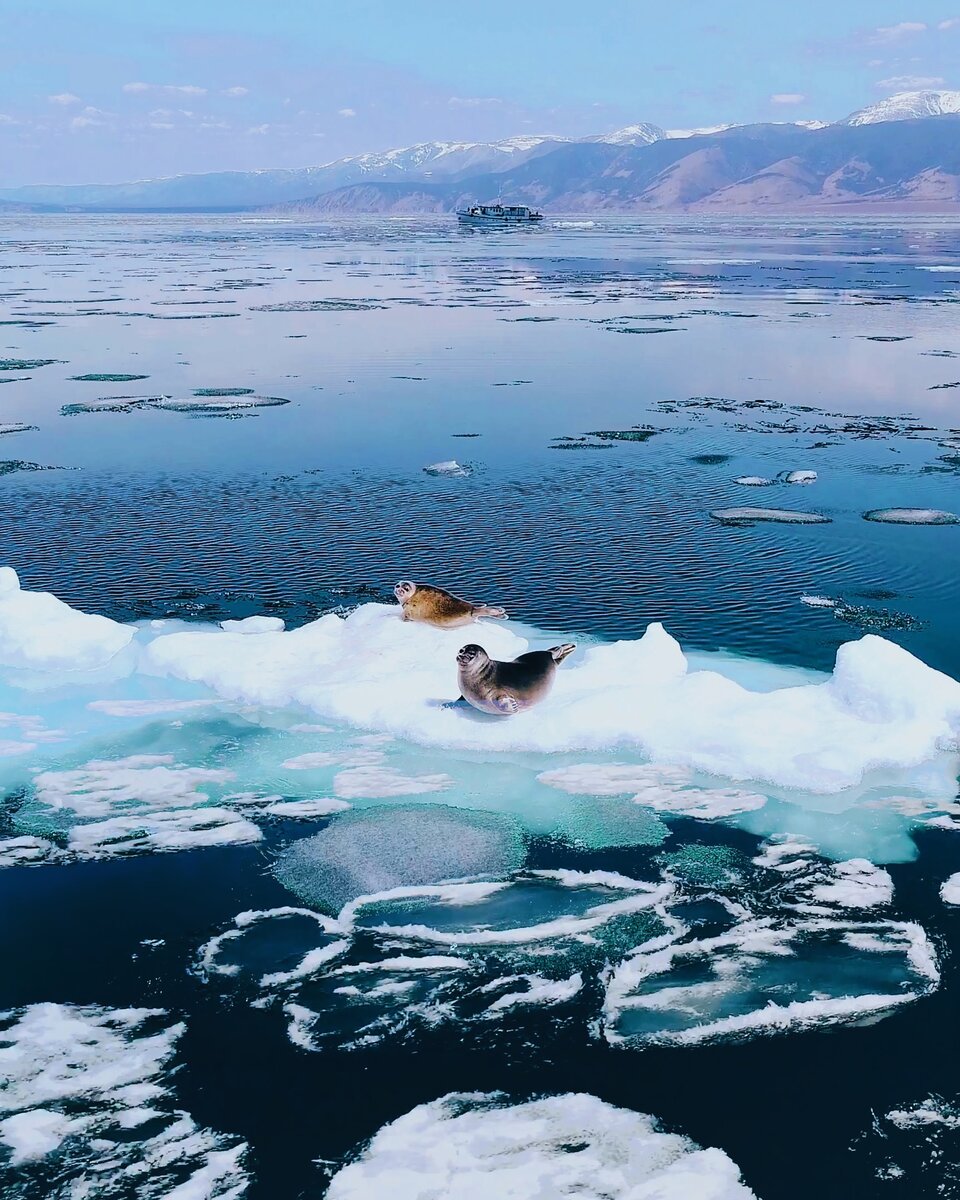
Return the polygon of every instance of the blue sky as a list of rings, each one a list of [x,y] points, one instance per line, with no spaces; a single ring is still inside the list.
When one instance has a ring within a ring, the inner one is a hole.
[[[0,0],[3,47],[0,77],[0,186],[34,183],[111,182],[183,172],[312,165],[346,155],[433,139],[485,140],[523,133],[590,134],[641,121],[679,129],[728,122],[836,118],[893,92],[926,87],[960,87],[960,0],[926,3],[916,0],[722,0],[523,0],[515,6],[490,0],[90,0]]]

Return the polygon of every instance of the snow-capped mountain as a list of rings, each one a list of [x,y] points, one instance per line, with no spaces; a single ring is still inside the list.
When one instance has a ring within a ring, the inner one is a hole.
[[[666,132],[658,126],[648,123],[639,123],[630,125],[606,134],[597,135],[582,140],[613,145],[623,145],[638,146],[647,145],[663,139],[667,136]]]
[[[855,112],[839,123],[853,126],[944,115],[960,114],[960,90],[923,90],[898,93]]]

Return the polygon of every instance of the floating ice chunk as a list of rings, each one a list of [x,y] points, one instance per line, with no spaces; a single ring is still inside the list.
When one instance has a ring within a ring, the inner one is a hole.
[[[19,836],[0,840],[0,868],[9,866],[34,864],[47,862],[58,856],[59,851],[52,843],[42,838],[30,836]]]
[[[16,573],[11,567],[0,567],[0,667],[57,672],[85,671],[103,666],[129,644],[136,632],[132,626],[120,624],[101,616],[83,613],[66,605],[50,593],[22,591]]]
[[[351,807],[349,803],[342,800],[330,798],[311,798],[302,800],[278,801],[264,807],[261,811],[272,816],[301,819],[312,819],[329,816],[346,810]]]
[[[761,808],[767,803],[767,797],[759,793],[733,788],[695,788],[673,789],[651,787],[634,796],[634,802],[661,812],[708,820],[725,818]]]
[[[234,774],[230,770],[188,767],[175,762],[173,755],[151,755],[145,754],[110,760],[93,760],[74,770],[40,772],[34,778],[35,801],[50,811],[68,810],[83,819],[110,817],[117,813],[164,810],[204,804],[210,799],[209,793],[198,791],[198,785],[210,783],[220,784],[232,779]]]
[[[16,433],[37,430],[36,426],[18,422],[0,422],[0,436]]]
[[[910,508],[873,509],[863,513],[864,519],[875,522],[898,524],[921,525],[951,525],[960,524],[960,516],[947,511],[932,509]]]
[[[505,875],[520,866],[526,850],[519,825],[511,819],[497,814],[432,805],[427,807],[403,806],[377,807],[343,814],[316,836],[297,841],[281,854],[274,869],[279,881],[304,900],[335,912],[357,897],[405,886],[416,886],[475,877]]]
[[[432,793],[448,789],[454,781],[446,774],[407,776],[393,769],[369,766],[339,772],[334,779],[334,790],[345,799],[378,798]]]
[[[960,1111],[939,1098],[930,1097],[913,1109],[894,1110],[886,1114],[886,1119],[892,1122],[899,1129],[923,1128],[933,1125],[942,1125],[948,1128],[960,1129]]]
[[[960,1104],[957,1097],[952,1102],[941,1096],[932,1095],[918,1103],[914,1102],[888,1112],[882,1117],[874,1113],[869,1130],[854,1141],[850,1149],[868,1153],[867,1166],[874,1168],[877,1179],[902,1181],[901,1193],[911,1198],[955,1196],[960,1185],[960,1159],[958,1139],[960,1132]]]
[[[804,470],[792,470],[785,473],[783,477],[785,483],[790,484],[798,484],[805,485],[816,481],[818,477],[817,472],[813,470]]]
[[[220,627],[226,631],[244,634],[258,634],[270,632],[279,632],[284,630],[285,624],[284,620],[280,618],[263,616],[252,616],[243,619],[235,620],[225,620],[220,622]]]
[[[741,507],[732,507],[712,511],[709,515],[722,523],[744,525],[755,523],[814,524],[830,523],[831,518],[819,513],[767,508]]]
[[[824,882],[813,885],[808,891],[813,902],[847,908],[861,908],[889,904],[893,897],[893,882],[888,872],[864,859],[854,859],[832,865],[827,878]]]
[[[476,1197],[556,1197],[577,1195],[585,1200],[638,1200],[642,1197],[681,1197],[685,1200],[748,1200],[754,1194],[742,1183],[738,1167],[719,1149],[702,1150],[682,1135],[663,1133],[649,1116],[616,1108],[586,1094],[565,1094],[511,1106],[501,1094],[452,1094],[418,1107],[380,1130],[358,1158],[332,1177],[327,1200],[368,1200],[375,1195],[397,1200],[472,1200]]]
[[[249,843],[261,840],[263,835],[259,828],[233,811],[222,808],[196,808],[157,811],[114,817],[107,820],[74,826],[69,835],[68,849],[81,858],[102,858],[147,851],[174,851]]]
[[[533,711],[506,722],[489,722],[438,702],[456,697],[455,658],[463,633],[399,622],[395,605],[364,605],[345,619],[332,613],[294,631],[249,637],[216,630],[160,635],[141,651],[145,670],[205,683],[226,699],[272,708],[303,706],[329,718],[429,745],[483,752],[562,752],[631,749],[658,763],[686,766],[731,780],[769,783],[806,792],[837,792],[858,784],[869,769],[914,768],[955,747],[960,733],[960,683],[930,668],[893,643],[872,635],[839,647],[833,677],[796,687],[797,673],[737,661],[715,660],[720,670],[690,670],[679,645],[657,623],[639,639],[587,647],[580,662],[561,668],[551,695]],[[510,659],[529,649],[531,643],[510,628],[484,624],[481,641],[495,659]]]
[[[800,602],[811,607],[834,608],[839,604],[835,599],[819,595],[802,594],[800,598]]]
[[[955,873],[941,886],[940,893],[942,900],[946,903],[952,905],[960,905],[960,873]]]
[[[0,1015],[0,1069],[5,1085],[0,1095],[0,1140],[11,1152],[6,1162],[0,1161],[0,1191],[11,1196],[48,1195],[51,1176],[57,1180],[58,1194],[80,1197],[128,1194],[175,1197],[179,1200],[229,1200],[243,1195],[249,1180],[243,1161],[247,1151],[245,1143],[197,1126],[189,1114],[175,1107],[172,1091],[172,1057],[184,1025],[165,1025],[163,1010],[80,1007],[47,1003]]]
[[[741,476],[734,479],[734,482],[739,485],[760,487],[773,485],[775,480],[769,478],[758,476]]]
[[[455,460],[446,460],[448,461],[438,462],[424,467],[423,471],[429,475],[436,476],[463,477],[473,474],[470,468],[460,464]]]
[[[816,847],[805,839],[792,834],[785,834],[771,839],[762,845],[760,854],[751,860],[754,865],[784,873],[792,873],[808,866],[810,861],[809,856],[816,853]]]
[[[627,1041],[685,1044],[854,1019],[886,1012],[932,991],[940,981],[936,958],[925,932],[916,924],[891,921],[852,923],[822,918],[782,923],[766,918],[742,921],[723,935],[642,947],[612,970],[605,999],[605,1036],[612,1044]]]

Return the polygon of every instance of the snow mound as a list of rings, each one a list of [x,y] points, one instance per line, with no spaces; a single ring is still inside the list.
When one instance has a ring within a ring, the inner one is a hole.
[[[172,1058],[184,1025],[166,1025],[163,1010],[87,1008],[45,1002],[0,1015],[0,1069],[5,1085],[0,1092],[0,1141],[9,1153],[0,1159],[0,1191],[11,1200],[53,1194],[48,1190],[51,1177],[58,1181],[57,1195],[74,1197],[165,1196],[194,1200],[235,1200],[246,1192],[249,1180],[244,1164],[247,1147],[243,1142],[197,1126],[189,1114],[174,1107]]]
[[[438,806],[423,807],[400,805],[356,810],[341,815],[316,836],[295,842],[280,855],[274,870],[280,881],[303,900],[334,912],[358,896],[385,892],[394,888],[434,884],[449,880],[505,875],[520,866],[526,850],[519,824],[498,814]]]
[[[576,1195],[584,1200],[639,1200],[640,1196],[702,1200],[747,1200],[754,1194],[743,1184],[738,1167],[720,1149],[701,1149],[683,1135],[661,1133],[653,1117],[617,1108],[587,1094],[565,1094],[511,1106],[502,1094],[452,1094],[419,1107],[380,1130],[356,1160],[333,1176],[327,1200],[366,1200],[375,1195],[394,1200],[472,1200],[478,1196],[555,1197]]]
[[[0,667],[55,672],[78,672],[102,667],[128,645],[134,637],[135,629],[98,615],[86,614],[70,607],[49,593],[22,591],[16,571],[9,567],[0,567]]]

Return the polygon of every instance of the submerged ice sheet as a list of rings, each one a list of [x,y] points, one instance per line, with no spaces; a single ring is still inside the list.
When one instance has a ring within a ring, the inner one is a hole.
[[[297,841],[282,854],[275,868],[278,879],[303,899],[334,912],[359,895],[471,877],[498,876],[518,868],[526,852],[519,824],[496,814],[442,807],[397,806],[369,809],[343,815],[314,837]]]
[[[176,1197],[180,1200],[235,1200],[245,1194],[250,1179],[245,1167],[246,1143],[198,1126],[188,1113],[177,1108],[173,1085],[173,1059],[184,1025],[168,1023],[163,1010],[86,1007],[44,1003],[0,1015],[0,1144],[8,1153],[0,1156],[0,1189],[9,1200],[26,1200],[43,1194],[70,1197]]]
[[[455,1093],[421,1106],[381,1129],[356,1160],[333,1176],[327,1200],[368,1200],[376,1195],[395,1200],[473,1200],[477,1197],[579,1197],[583,1200],[638,1200],[642,1197],[676,1197],[685,1200],[749,1200],[754,1195],[746,1186],[735,1163],[721,1149],[701,1149],[683,1135],[662,1133],[653,1117],[611,1106],[588,1094],[565,1094],[513,1105],[501,1094]]]
[[[935,989],[940,977],[936,954],[922,927],[891,916],[893,885],[888,873],[860,859],[829,865],[799,838],[769,843],[753,863],[723,847],[690,845],[660,857],[661,873],[650,881],[607,871],[529,870],[482,881],[400,885],[349,900],[335,916],[293,906],[241,915],[200,950],[199,965],[209,980],[223,978],[249,992],[256,1007],[280,1006],[287,1018],[289,1038],[303,1048],[360,1050],[452,1024],[461,1038],[505,1036],[533,1010],[541,1021],[577,1022],[587,1035],[605,1037],[611,1044],[685,1044],[782,1032],[799,1027],[881,1017]],[[320,881],[332,866],[322,863]]]

